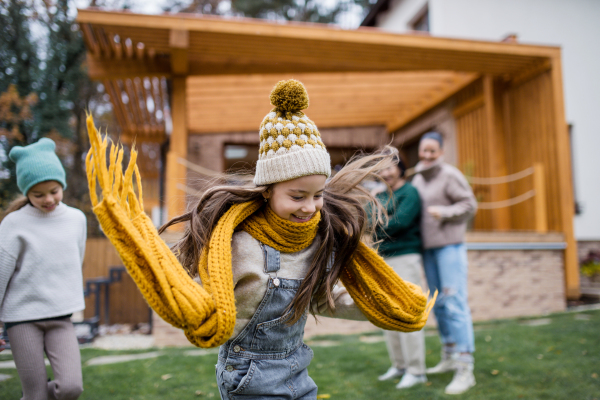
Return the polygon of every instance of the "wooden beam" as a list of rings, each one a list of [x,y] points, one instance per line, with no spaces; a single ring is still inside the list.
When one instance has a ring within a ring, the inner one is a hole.
[[[177,29],[171,29],[169,37],[169,46],[172,48],[181,48],[185,49],[189,48],[189,33],[187,30]]]
[[[189,45],[189,32],[185,30],[174,29],[170,31],[169,44],[171,48],[171,70],[174,75],[184,75],[188,73],[189,69],[188,51]]]
[[[574,234],[573,222],[575,209],[573,195],[572,172],[572,165],[570,149],[570,143],[565,115],[561,54],[558,49],[552,60],[552,67],[551,72],[554,116],[555,136],[558,161],[558,179],[560,187],[560,212],[562,229],[564,233],[567,245],[565,252],[565,274],[566,294],[568,299],[578,299],[580,296],[579,267],[577,249],[577,243]]]
[[[186,175],[186,168],[182,164],[178,162],[179,158],[187,159],[188,133],[185,102],[186,100],[186,77],[174,77],[171,82],[172,86],[171,104],[172,130],[170,137],[169,150],[167,154],[166,177],[166,201],[168,220],[180,215],[186,211],[186,200],[185,193],[178,188],[178,185],[187,186]],[[173,229],[178,230],[184,229],[180,223]]]
[[[490,75],[483,76],[483,92],[485,112],[485,121],[487,140],[487,159],[490,177],[499,177],[508,175],[506,162],[504,132],[502,132],[500,123],[502,119],[497,115],[498,105],[496,99],[497,98],[494,87],[494,78]],[[506,231],[510,230],[510,210],[508,207],[491,209],[492,229],[499,231]],[[508,199],[511,195],[507,183],[502,184],[490,185],[490,202],[499,201]]]
[[[160,57],[155,58],[152,62],[148,60],[129,59],[125,58],[117,61],[97,58],[88,53],[86,57],[86,64],[89,76],[92,80],[115,79],[121,79],[132,78],[142,76],[162,76],[169,77],[171,72],[170,64],[168,59]]]
[[[510,79],[510,86],[517,86],[541,74],[550,70],[552,66],[550,59],[544,59],[530,67],[525,69]]]
[[[452,111],[454,118],[459,118],[464,115],[472,111],[485,105],[484,95],[478,95],[463,103],[457,107]]]
[[[416,102],[414,106],[408,109],[398,116],[390,120],[387,125],[388,132],[393,132],[404,126],[427,111],[438,105],[460,90],[476,80],[479,76],[479,74],[473,73],[464,73],[457,76],[453,82],[453,83],[447,85],[440,90],[434,93],[426,99],[420,102]]]
[[[79,23],[128,27],[135,27],[160,30],[182,29],[192,31],[228,34],[259,37],[291,38],[306,41],[323,41],[331,43],[335,46],[339,43],[353,43],[370,45],[387,45],[410,48],[411,47],[454,52],[462,52],[481,55],[498,54],[523,56],[528,57],[547,57],[556,47],[517,44],[468,40],[462,40],[412,35],[402,35],[383,32],[378,29],[363,28],[355,30],[347,30],[315,24],[303,23],[285,24],[259,21],[252,19],[229,19],[182,14],[170,15],[146,15],[118,12],[113,12],[79,9],[77,19]]]
[[[101,53],[99,45],[95,37],[92,29],[90,24],[81,24],[81,29],[83,33],[84,40],[86,44],[89,51],[96,57],[100,57]]]

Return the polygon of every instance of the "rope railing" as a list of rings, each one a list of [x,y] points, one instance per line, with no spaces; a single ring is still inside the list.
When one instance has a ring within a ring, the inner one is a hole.
[[[485,185],[493,185],[513,182],[534,174],[535,168],[531,167],[513,174],[499,177],[478,177],[466,176],[466,178],[470,184]],[[509,207],[523,202],[535,196],[535,190],[531,190],[516,197],[504,200],[491,202],[478,202],[478,207],[481,209],[495,209]]]
[[[495,209],[509,207],[523,202],[535,196],[535,190],[530,190],[530,191],[510,199],[500,201],[490,202],[478,202],[478,208],[483,209]]]
[[[496,184],[509,183],[523,178],[533,174],[534,172],[534,166],[526,169],[519,172],[513,174],[500,177],[483,178],[481,177],[474,177],[466,176],[467,180],[472,184],[491,185]]]
[[[478,202],[479,209],[486,210],[492,210],[514,206],[530,199],[534,197],[535,203],[534,207],[536,231],[540,233],[547,233],[547,213],[545,181],[543,165],[537,162],[534,166],[510,175],[498,177],[485,178],[481,177],[466,177],[471,184],[482,185],[489,185],[504,184],[516,181],[524,178],[533,175],[533,189],[515,197],[506,200],[487,202]]]

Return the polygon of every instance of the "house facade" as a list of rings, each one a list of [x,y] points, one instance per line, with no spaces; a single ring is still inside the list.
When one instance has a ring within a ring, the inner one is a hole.
[[[532,315],[565,310],[567,298],[579,298],[579,276],[573,226],[574,209],[569,138],[564,115],[561,48],[492,41],[443,39],[421,35],[404,35],[371,28],[348,30],[315,24],[282,24],[273,22],[192,15],[137,15],[132,13],[79,10],[78,20],[88,49],[87,62],[89,77],[102,82],[110,97],[120,127],[108,127],[110,131],[119,130],[121,143],[137,142],[146,211],[165,208],[167,217],[179,216],[195,198],[203,180],[246,163],[251,164],[257,159],[258,125],[271,106],[267,102],[273,85],[281,79],[296,78],[304,83],[310,96],[309,116],[317,124],[335,165],[341,164],[357,150],[372,150],[392,142],[409,158],[414,156],[419,135],[434,127],[446,135],[448,161],[460,166],[473,182],[481,206],[467,239],[470,263],[469,284],[473,317],[480,320]],[[155,318],[154,333],[162,345],[184,340],[182,333]],[[177,232],[171,232],[166,241],[176,240]]]
[[[436,37],[440,37],[542,44],[560,46],[562,51],[564,92],[566,120],[569,126],[572,155],[572,165],[562,167],[572,168],[575,205],[574,230],[581,259],[591,248],[600,249],[600,185],[598,179],[600,160],[596,153],[600,145],[600,130],[595,117],[600,104],[600,80],[594,78],[600,67],[600,53],[591,50],[600,36],[600,2],[587,0],[476,0],[384,0],[377,3],[363,22],[363,26],[374,26],[389,32],[405,33],[418,31]]]

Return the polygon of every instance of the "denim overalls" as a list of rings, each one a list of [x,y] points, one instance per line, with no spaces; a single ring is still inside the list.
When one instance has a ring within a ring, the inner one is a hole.
[[[265,260],[265,273],[270,276],[266,293],[251,320],[237,337],[228,341],[220,347],[216,369],[217,381],[221,397],[228,400],[241,399],[262,399],[266,398],[287,399],[317,399],[317,386],[308,375],[307,368],[313,356],[312,350],[302,342],[307,314],[291,326],[286,324],[289,314],[282,315],[294,298],[302,280],[278,278],[277,273],[280,268],[280,252],[262,243]]]

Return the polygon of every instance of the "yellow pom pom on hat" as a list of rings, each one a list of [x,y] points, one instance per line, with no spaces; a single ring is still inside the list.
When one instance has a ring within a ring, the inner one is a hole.
[[[270,94],[270,101],[274,107],[265,117],[260,125],[259,134],[260,140],[259,159],[257,163],[254,183],[259,186],[282,182],[309,175],[324,175],[328,177],[331,175],[331,163],[330,158],[317,127],[303,112],[309,105],[309,99],[304,85],[299,81],[291,79],[278,82]]]

